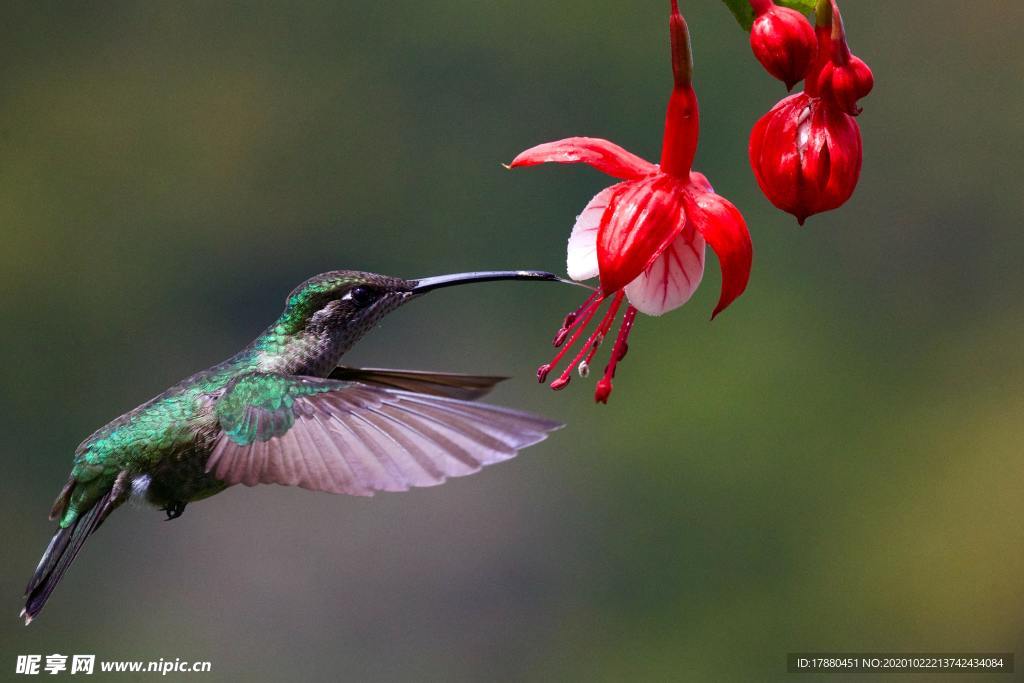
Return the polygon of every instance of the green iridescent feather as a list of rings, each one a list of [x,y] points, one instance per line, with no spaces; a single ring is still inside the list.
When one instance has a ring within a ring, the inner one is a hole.
[[[315,383],[305,379],[265,373],[252,373],[241,377],[231,383],[224,395],[217,403],[215,413],[224,432],[235,443],[245,445],[283,435],[293,426],[295,420],[294,407],[295,398],[344,388],[348,383],[324,381]]]

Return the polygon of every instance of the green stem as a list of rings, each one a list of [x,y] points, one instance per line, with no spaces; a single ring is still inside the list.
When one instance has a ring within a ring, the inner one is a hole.
[[[832,0],[818,0],[815,8],[816,26],[821,27],[831,27],[833,22],[833,15]]]

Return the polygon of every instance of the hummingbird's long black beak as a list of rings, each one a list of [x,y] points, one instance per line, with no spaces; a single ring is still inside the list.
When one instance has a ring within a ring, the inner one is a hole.
[[[482,282],[506,280],[530,280],[560,282],[568,284],[579,285],[577,283],[563,279],[549,272],[519,270],[521,271],[484,271],[460,273],[422,278],[413,281],[412,294],[419,294],[440,288],[458,285]]]

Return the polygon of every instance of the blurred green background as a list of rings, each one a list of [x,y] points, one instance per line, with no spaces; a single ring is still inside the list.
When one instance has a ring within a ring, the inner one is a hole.
[[[213,671],[194,680],[779,680],[789,651],[1019,651],[1024,633],[1024,441],[1021,175],[1024,170],[1021,7],[1010,2],[844,2],[851,47],[873,67],[878,83],[860,119],[866,149],[863,178],[851,203],[800,228],[761,197],[746,162],[747,132],[785,90],[760,69],[728,11],[716,0],[687,0],[704,124],[697,165],[746,215],[757,250],[750,288],[722,317],[708,324],[720,281],[714,259],[692,304],[666,317],[640,319],[609,407],[592,404],[592,379],[555,395],[532,379],[561,316],[579,301],[569,288],[507,284],[442,292],[394,314],[349,356],[352,363],[513,374],[495,400],[565,419],[570,426],[514,461],[437,488],[364,500],[280,488],[236,489],[194,506],[170,525],[154,510],[127,505],[94,537],[39,620],[26,630],[16,618],[21,590],[52,531],[45,517],[79,441],[108,420],[241,347],[276,316],[290,287],[318,271],[353,267],[409,277],[489,267],[564,268],[564,246],[574,217],[607,180],[588,168],[547,167],[510,173],[499,165],[530,145],[569,135],[600,135],[656,159],[669,83],[665,2],[506,2],[6,3],[0,35],[0,355],[3,562],[0,566],[0,677],[13,676],[15,654],[94,653],[102,659],[212,660]]]

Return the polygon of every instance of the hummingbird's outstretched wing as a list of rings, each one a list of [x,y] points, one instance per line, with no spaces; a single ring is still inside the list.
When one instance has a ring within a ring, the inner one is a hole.
[[[251,372],[232,381],[213,409],[222,429],[205,469],[229,484],[275,483],[337,493],[370,496],[376,491],[399,491],[442,483],[446,478],[472,474],[484,466],[512,458],[521,449],[540,441],[562,424],[530,413],[496,406],[358,382]]]
[[[465,374],[371,368],[357,368],[345,366],[339,366],[329,375],[330,379],[362,382],[415,392],[466,400],[476,400],[487,394],[500,382],[509,378],[500,376],[486,376]]]

